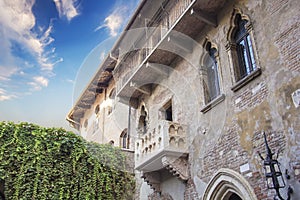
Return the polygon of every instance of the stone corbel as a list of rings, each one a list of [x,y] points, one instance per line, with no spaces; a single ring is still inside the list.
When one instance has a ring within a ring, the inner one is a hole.
[[[186,157],[174,157],[164,156],[162,159],[163,166],[173,175],[178,177],[179,178],[184,181],[187,181],[189,177],[188,165],[188,161]]]
[[[156,192],[161,192],[160,185],[160,176],[159,172],[144,172],[141,177],[142,178],[145,180],[150,187],[152,189]]]

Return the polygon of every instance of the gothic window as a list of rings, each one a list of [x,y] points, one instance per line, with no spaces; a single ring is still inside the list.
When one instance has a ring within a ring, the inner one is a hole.
[[[231,26],[228,35],[228,43],[226,47],[229,56],[231,67],[234,73],[234,84],[232,88],[233,91],[237,91],[253,79],[261,74],[261,70],[258,65],[258,63],[253,36],[252,24],[247,16],[241,14],[239,10],[235,8],[231,21]]]
[[[208,42],[206,46],[206,51],[207,51],[204,59],[203,76],[203,81],[205,97],[205,102],[206,104],[213,100],[220,95],[220,89],[218,69],[217,56],[217,49],[212,47],[210,42]]]
[[[114,88],[110,91],[109,98],[109,105],[107,107],[107,112],[109,116],[111,113],[112,113],[114,104],[115,97],[116,95],[115,88]]]
[[[145,106],[142,106],[140,111],[140,115],[138,123],[138,130],[140,134],[146,134],[147,130],[147,111],[145,110]]]
[[[129,146],[129,139],[127,131],[127,129],[126,129],[121,133],[120,138],[120,147],[123,148],[127,148],[128,150]]]
[[[250,74],[250,73],[256,69],[256,65],[254,57],[253,47],[251,39],[249,33],[246,28],[248,21],[244,19],[241,19],[241,15],[237,15],[236,17],[236,21],[237,29],[235,34],[234,35],[234,41],[236,45],[236,50],[237,54],[239,71],[237,79],[239,80]]]

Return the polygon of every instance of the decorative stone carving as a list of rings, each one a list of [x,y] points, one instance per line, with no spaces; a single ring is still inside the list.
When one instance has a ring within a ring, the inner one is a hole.
[[[152,189],[156,192],[160,192],[161,191],[160,186],[160,176],[159,172],[144,172],[141,177],[142,179],[143,177],[146,183],[147,181],[147,183],[150,187]]]
[[[170,171],[170,173],[184,181],[188,180],[189,176],[188,165],[188,161],[186,157],[174,157],[164,156],[162,159],[163,166],[168,170]]]

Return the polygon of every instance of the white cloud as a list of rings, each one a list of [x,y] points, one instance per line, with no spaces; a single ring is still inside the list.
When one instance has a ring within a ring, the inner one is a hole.
[[[16,98],[16,96],[14,95],[9,95],[7,91],[1,88],[0,89],[0,101],[10,100],[11,99]]]
[[[66,82],[73,84],[75,83],[75,81],[70,79],[66,79]]]
[[[104,59],[106,55],[106,52],[104,51],[103,50],[100,54],[99,60],[102,62]]]
[[[121,1],[117,1],[111,12],[101,23],[95,30],[96,32],[100,29],[105,28],[109,30],[110,34],[112,37],[116,36],[123,27],[130,17],[134,11],[134,9],[140,2],[140,0],[119,0]]]
[[[30,88],[34,91],[37,91],[42,89],[42,87],[47,87],[48,85],[49,80],[46,78],[42,76],[35,76],[34,78],[33,76],[33,81],[28,83],[28,85],[29,85],[33,88]]]
[[[15,65],[15,57],[12,52],[12,48],[14,43],[24,47],[24,49],[32,54],[36,58],[42,69],[46,66],[48,70],[53,70],[53,64],[48,60],[43,59],[48,52],[44,49],[55,40],[50,36],[53,27],[51,23],[47,29],[39,34],[33,31],[36,22],[34,14],[32,12],[32,7],[35,1],[33,0],[1,0],[0,3],[0,48],[1,52],[5,52],[2,58],[2,64],[9,65]],[[42,30],[41,26],[38,30]]]
[[[5,66],[0,66],[0,81],[9,81],[11,76],[17,73],[18,72],[18,68],[17,67]]]
[[[118,33],[124,24],[125,20],[129,17],[128,12],[128,8],[129,10],[128,3],[126,7],[126,5],[120,5],[114,8],[113,12],[107,16],[102,24],[95,29],[95,31],[98,31],[99,29],[106,28],[109,30],[110,34],[111,37],[117,36]]]
[[[60,17],[64,16],[70,21],[79,14],[79,13],[76,7],[75,8],[76,0],[53,0],[55,4],[58,11]]]

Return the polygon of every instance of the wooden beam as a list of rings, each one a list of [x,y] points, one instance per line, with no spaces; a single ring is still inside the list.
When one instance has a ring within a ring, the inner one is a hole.
[[[91,108],[91,104],[80,104],[79,103],[78,108],[87,109]]]
[[[217,21],[216,16],[211,15],[206,13],[203,11],[197,11],[192,8],[190,12],[190,14],[194,16],[198,19],[214,27],[217,27]]]
[[[97,85],[99,87],[104,87],[104,88],[108,87],[108,83],[98,82]]]

